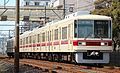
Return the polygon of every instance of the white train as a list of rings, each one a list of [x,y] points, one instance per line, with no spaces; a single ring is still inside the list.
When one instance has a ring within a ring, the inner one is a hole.
[[[24,32],[24,33],[20,35],[20,50],[20,57],[31,58],[42,59],[49,60],[62,61],[66,61],[80,63],[109,63],[109,54],[112,50],[112,26],[111,17],[98,15],[78,15],[80,16],[73,17],[56,22],[47,23],[46,26],[39,28],[37,28],[31,31]],[[8,40],[8,51],[7,49],[8,56],[14,56],[14,44],[15,39],[13,38]],[[9,43],[11,41],[13,44]],[[13,46],[10,46],[11,45]]]

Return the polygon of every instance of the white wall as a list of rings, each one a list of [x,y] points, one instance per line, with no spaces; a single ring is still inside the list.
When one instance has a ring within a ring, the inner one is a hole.
[[[86,10],[90,11],[94,9],[95,8],[94,5],[94,1],[96,0],[65,0],[65,5],[67,10],[70,8],[68,7],[74,7],[74,10],[75,12],[79,10],[85,10],[86,12]],[[53,5],[53,7],[56,7],[63,6],[64,2],[63,4],[64,1],[62,0],[56,0]]]

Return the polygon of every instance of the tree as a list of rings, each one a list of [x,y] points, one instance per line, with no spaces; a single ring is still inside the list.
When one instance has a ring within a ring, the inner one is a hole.
[[[112,30],[113,35],[112,33],[113,38],[111,39],[113,39],[113,43],[116,45],[119,45],[120,47],[120,43],[117,42],[120,42],[120,0],[98,0],[96,1],[95,1],[94,5],[95,3],[95,7],[96,9],[90,13],[94,14],[103,15],[104,15],[112,17],[113,27],[113,32]],[[116,48],[115,46],[114,49]]]

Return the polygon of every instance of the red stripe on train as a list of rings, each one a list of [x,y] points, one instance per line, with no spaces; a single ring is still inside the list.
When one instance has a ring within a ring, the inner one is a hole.
[[[83,46],[101,46],[101,42],[107,42],[108,44],[108,46],[112,46],[112,41],[110,40],[73,40],[73,46],[78,46],[78,43],[81,42],[86,42],[86,45]]]
[[[47,45],[47,46],[51,46],[52,44],[52,42],[48,42]]]
[[[40,45],[40,43],[38,43],[37,46],[38,48]]]
[[[41,43],[41,46],[46,46],[46,43]]]
[[[61,41],[61,44],[68,44],[68,40],[64,40],[66,41]]]
[[[56,45],[59,45],[59,41],[57,41],[52,44]]]
[[[34,44],[31,46],[36,47],[37,44]]]

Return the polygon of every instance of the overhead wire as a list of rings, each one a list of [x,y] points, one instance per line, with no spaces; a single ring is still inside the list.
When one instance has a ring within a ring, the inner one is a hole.
[[[8,9],[5,8],[5,6],[9,1],[10,0],[6,0],[8,1],[4,3],[4,9],[5,9],[0,15],[1,17]]]
[[[7,3],[6,1],[4,5],[5,5],[10,1],[8,0],[7,1]]]

